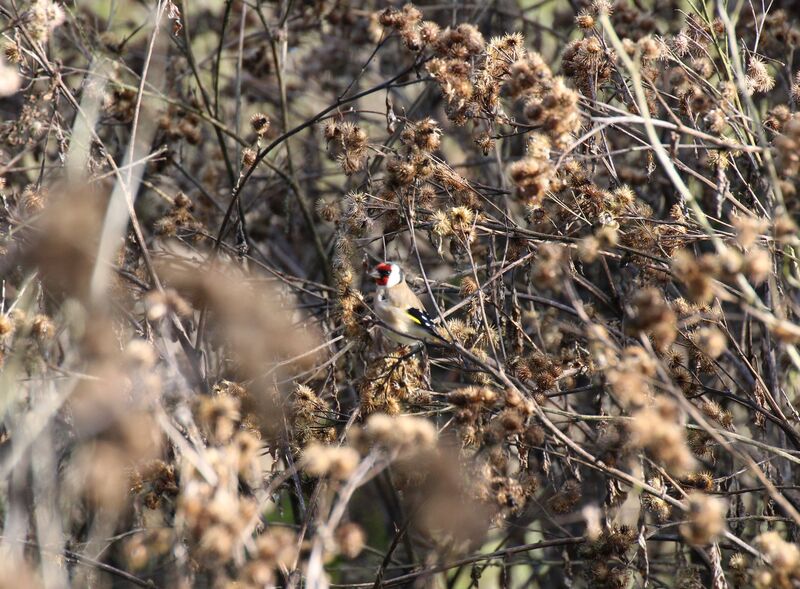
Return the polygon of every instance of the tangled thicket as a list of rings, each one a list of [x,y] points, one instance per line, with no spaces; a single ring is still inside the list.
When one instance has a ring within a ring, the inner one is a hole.
[[[142,2],[8,0],[0,5],[0,419],[0,587],[578,587],[800,587],[800,233],[800,72],[796,71],[800,33],[795,2],[606,0],[391,3],[377,0]],[[366,270],[386,259],[400,262],[438,324],[443,340],[424,349],[397,348],[381,336]]]

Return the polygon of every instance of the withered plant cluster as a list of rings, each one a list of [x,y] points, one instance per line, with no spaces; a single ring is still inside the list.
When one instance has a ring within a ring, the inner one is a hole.
[[[302,588],[355,587],[566,587],[795,588],[800,586],[800,19],[795,1],[645,0],[355,1],[4,0],[0,5],[0,554],[0,587]],[[418,347],[393,345],[373,312],[372,266],[397,261],[438,327],[439,339]]]

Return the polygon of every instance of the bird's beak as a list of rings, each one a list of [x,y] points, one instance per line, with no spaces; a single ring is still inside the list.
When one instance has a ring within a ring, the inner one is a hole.
[[[376,269],[373,270],[373,271],[369,273],[369,276],[374,279],[376,279],[376,280],[381,278],[381,273]]]

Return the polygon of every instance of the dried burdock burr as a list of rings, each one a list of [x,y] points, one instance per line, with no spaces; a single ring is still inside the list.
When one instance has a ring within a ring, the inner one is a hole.
[[[688,510],[687,514],[688,520],[680,526],[681,535],[690,543],[694,545],[706,545],[712,542],[721,535],[725,528],[725,522],[724,518],[727,508],[724,501],[716,497],[699,492],[691,492],[688,498]]]

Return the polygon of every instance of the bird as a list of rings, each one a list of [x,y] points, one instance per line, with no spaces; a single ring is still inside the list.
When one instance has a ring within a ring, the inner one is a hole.
[[[376,265],[370,275],[374,280],[377,287],[374,308],[376,315],[385,325],[383,332],[390,340],[403,345],[417,345],[421,342],[429,342],[434,339],[442,340],[431,317],[426,311],[420,299],[407,284],[404,270],[395,262],[384,262]]]

